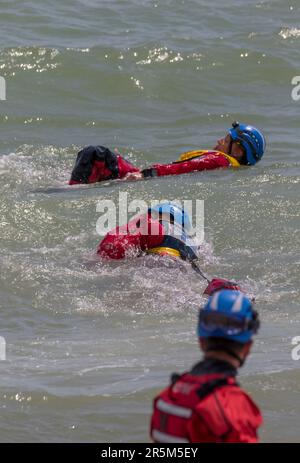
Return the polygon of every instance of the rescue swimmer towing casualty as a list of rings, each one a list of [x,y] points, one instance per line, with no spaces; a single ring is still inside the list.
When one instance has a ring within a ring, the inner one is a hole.
[[[192,229],[191,221],[189,215],[184,210],[176,204],[171,202],[165,202],[149,208],[147,212],[136,217],[125,225],[117,227],[109,232],[98,245],[97,252],[102,258],[115,260],[124,259],[130,250],[134,250],[138,256],[148,254],[154,254],[174,259],[180,259],[189,262],[198,275],[206,281],[208,285],[204,292],[205,295],[210,295],[217,290],[224,289],[240,289],[236,283],[219,278],[215,278],[211,280],[204,274],[197,263],[199,256],[199,249],[190,233]]]
[[[179,175],[189,173],[206,171],[224,168],[238,168],[242,166],[253,166],[262,159],[266,146],[266,142],[263,133],[254,126],[234,122],[224,138],[219,140],[214,148],[209,150],[200,149],[183,153],[177,161],[167,164],[155,164],[141,170],[123,157],[118,150],[112,151],[107,147],[99,145],[85,147],[78,152],[75,164],[69,182],[72,188],[66,186],[38,191],[45,193],[58,193],[68,191],[72,191],[75,187],[84,189],[83,184],[96,184],[101,181],[103,187],[108,183],[122,181],[144,179],[159,176]]]

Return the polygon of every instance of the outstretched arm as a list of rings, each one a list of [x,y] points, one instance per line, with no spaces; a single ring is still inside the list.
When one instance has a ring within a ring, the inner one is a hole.
[[[213,153],[208,155],[182,162],[178,162],[167,164],[156,164],[137,173],[131,173],[125,176],[124,180],[138,180],[143,178],[159,176],[173,175],[177,175],[189,173],[196,171],[211,170],[219,168],[229,167],[229,163],[228,159],[224,156]]]

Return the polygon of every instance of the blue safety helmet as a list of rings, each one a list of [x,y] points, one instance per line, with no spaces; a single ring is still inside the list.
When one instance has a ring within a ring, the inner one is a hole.
[[[262,157],[264,153],[266,147],[266,143],[265,138],[261,131],[254,127],[250,125],[240,124],[237,122],[232,123],[232,129],[229,130],[230,135],[233,142],[238,142],[241,144],[245,151],[248,165],[253,165],[257,163]]]
[[[253,308],[251,300],[241,291],[229,290],[225,289],[214,293],[209,299],[204,308],[200,309],[199,315],[198,332],[198,337],[209,338],[214,337],[227,339],[244,344],[248,342],[252,339],[253,335],[257,333],[260,324],[258,314]]]
[[[155,213],[168,215],[170,217],[170,221],[173,220],[175,224],[179,225],[187,234],[191,231],[192,227],[189,215],[185,212],[183,208],[174,203],[168,202],[164,202],[166,203],[161,203],[148,209],[148,213],[157,212]]]

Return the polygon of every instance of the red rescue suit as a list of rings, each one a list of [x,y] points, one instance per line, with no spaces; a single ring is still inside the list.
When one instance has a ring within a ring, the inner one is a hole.
[[[174,377],[171,385],[160,393],[154,400],[154,409],[151,422],[151,437],[155,442],[168,443],[254,443],[258,442],[257,429],[262,423],[262,418],[259,409],[246,392],[241,389],[235,380],[236,370],[226,362],[212,359],[207,359],[195,366],[191,372]]]
[[[76,162],[69,183],[71,185],[81,183],[93,183],[105,180],[124,178],[128,173],[135,172],[141,172],[145,178],[149,177],[169,175],[176,175],[188,173],[196,171],[210,170],[219,168],[236,167],[240,166],[239,162],[233,157],[221,152],[215,151],[199,150],[185,153],[181,155],[179,160],[169,164],[156,164],[141,171],[118,154],[111,152],[108,148],[101,146],[90,146],[85,148],[78,153]]]
[[[196,171],[211,170],[219,168],[238,167],[239,163],[232,157],[217,151],[205,151],[194,151],[182,154],[178,161],[168,164],[156,164],[142,171],[144,177],[162,176],[169,175],[176,175],[188,173]]]
[[[157,220],[153,219],[150,213],[147,213],[135,218],[125,225],[117,227],[113,230],[109,232],[99,244],[96,252],[103,258],[116,259],[121,259],[133,254],[139,254],[142,252],[154,253],[162,255],[169,255],[175,257],[179,257],[185,260],[193,260],[198,258],[193,247],[187,244],[181,239],[175,236],[171,236],[167,234],[164,226]]]
[[[101,257],[113,259],[121,259],[130,253],[138,253],[160,245],[164,238],[164,230],[162,225],[157,221],[152,219],[150,214],[138,217],[132,220],[127,225],[120,226],[109,232],[99,244],[97,250],[97,252]]]

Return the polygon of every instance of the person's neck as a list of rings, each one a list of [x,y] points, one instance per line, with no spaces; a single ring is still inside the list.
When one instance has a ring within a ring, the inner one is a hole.
[[[206,352],[204,356],[205,359],[214,359],[227,362],[228,363],[234,367],[236,369],[238,369],[240,366],[239,360],[235,358],[225,352],[221,351],[208,351],[210,352]]]

